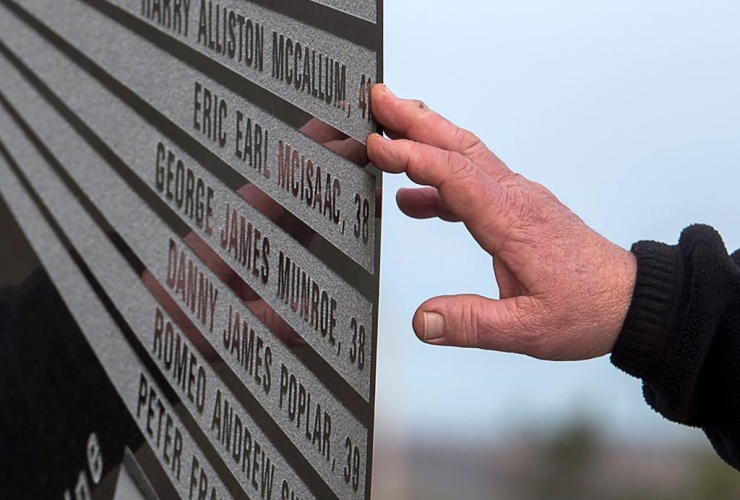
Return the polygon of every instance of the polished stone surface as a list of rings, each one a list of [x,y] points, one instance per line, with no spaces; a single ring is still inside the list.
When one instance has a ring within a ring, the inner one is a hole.
[[[194,498],[368,499],[372,460],[379,268],[381,175],[366,159],[363,141],[376,128],[369,111],[369,86],[382,79],[382,6],[380,1],[308,0],[25,0],[0,3],[0,231],[0,392],[4,403],[0,413],[0,473],[1,498]]]

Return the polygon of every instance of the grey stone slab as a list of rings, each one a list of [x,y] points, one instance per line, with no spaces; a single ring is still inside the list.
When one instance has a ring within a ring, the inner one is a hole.
[[[0,390],[8,403],[0,412],[6,439],[1,453],[12,455],[17,474],[2,492],[10,498],[141,498],[369,500],[372,464],[379,273],[381,174],[367,162],[363,142],[377,127],[369,112],[369,88],[382,78],[382,0],[6,0],[0,4],[0,213],[0,255],[24,255],[0,269]]]
[[[220,284],[217,276],[187,248],[186,244],[138,198],[137,193],[130,189],[105,166],[105,161],[84,143],[67,124],[26,87],[6,62],[1,64],[1,88],[18,90],[8,92],[37,134],[48,138],[50,148],[116,231],[142,260],[152,278],[165,286],[171,273],[170,244],[175,241],[186,258],[200,269],[207,283],[213,284],[215,300],[212,314],[203,325],[196,310],[188,307],[188,301],[163,285],[161,290],[179,303],[181,309],[203,334],[199,339],[209,345],[198,355],[194,344],[179,330],[174,333],[188,349],[208,383],[210,399],[204,405],[214,409],[216,393],[238,411],[244,427],[270,454],[278,472],[283,471],[291,488],[307,497],[307,490],[274,447],[269,446],[271,438],[261,433],[235,395],[216,375],[203,352],[213,349],[242,381],[253,397],[262,404],[296,447],[308,458],[311,465],[345,499],[361,494],[345,482],[335,463],[340,460],[337,456],[348,438],[359,447],[367,447],[367,430],[330,393],[291,350],[275,337],[229,289]],[[102,250],[95,261],[104,269],[101,278],[110,284],[109,292],[143,345],[151,346],[158,312],[163,325],[175,323],[141,282],[120,281],[126,265],[104,264],[106,252]],[[264,357],[270,351],[271,371],[266,365],[257,382],[258,372],[248,376],[239,360],[221,340],[224,331],[228,331],[232,310],[248,323],[259,341],[264,342]],[[292,419],[288,405],[296,405],[297,394],[289,387],[292,380],[314,399],[303,415],[304,425],[300,427],[294,414]],[[189,390],[180,396],[197,422],[205,430],[212,424],[213,412],[200,413],[188,402]],[[327,444],[317,447],[313,438],[318,409],[322,418],[329,417],[331,422],[328,437],[322,423],[320,429]],[[56,207],[57,213],[72,212],[68,217],[72,220],[85,218],[68,194]],[[83,240],[90,251],[103,247],[101,239],[88,237]],[[228,462],[229,450],[220,449],[226,463],[238,469],[242,464]],[[272,380],[270,389],[265,391],[262,379],[269,373]],[[7,139],[14,143],[25,142],[15,133]],[[148,353],[156,360],[161,350]],[[168,377],[173,373],[160,366]],[[244,487],[252,484],[246,477]],[[313,422],[307,429],[304,422]],[[53,176],[47,169],[46,178]],[[176,391],[182,389],[173,383]]]

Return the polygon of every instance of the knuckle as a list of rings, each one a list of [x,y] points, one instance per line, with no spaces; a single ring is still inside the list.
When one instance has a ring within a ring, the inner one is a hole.
[[[545,199],[557,202],[560,202],[555,195],[551,191],[541,184],[537,182],[533,181],[529,181],[532,190],[541,196]]]
[[[453,141],[461,152],[466,155],[477,151],[484,147],[482,140],[475,134],[461,127],[457,126],[454,136]]]
[[[509,171],[500,181],[501,184],[505,186],[513,189],[520,188],[524,180],[526,180],[523,175],[513,171]]]
[[[534,208],[526,192],[509,187],[503,190],[501,205],[502,212],[510,222],[512,228],[518,227],[524,224],[530,224],[533,219]]]
[[[461,312],[461,329],[463,334],[460,340],[464,347],[477,347],[482,325],[481,320],[484,316],[484,311],[478,300],[469,300],[462,305]]]
[[[421,100],[413,100],[412,102],[416,108],[420,110],[425,113],[431,109],[426,105],[426,103]]]
[[[562,210],[562,205],[547,189],[540,185],[526,180],[519,174],[513,173],[511,179],[507,181],[507,188],[506,205],[507,209],[518,221],[528,224],[540,224],[549,222],[557,218]]]
[[[423,147],[421,143],[414,141],[404,140],[405,143],[408,144],[409,150],[409,155],[412,157],[417,157],[421,154],[422,150]]]
[[[419,160],[422,156],[424,147],[424,145],[418,142],[412,141],[408,141],[407,144],[409,144],[408,149],[407,166],[411,167],[419,164]]]
[[[451,174],[459,180],[463,180],[472,176],[476,169],[475,165],[469,160],[460,154],[452,151],[444,151],[445,159],[446,164],[449,166]]]
[[[408,130],[407,131],[417,127],[421,127],[427,115],[431,110],[423,101],[412,99],[399,104],[402,108],[409,121],[407,125]]]
[[[511,209],[519,221],[531,221],[535,218],[534,215],[536,211],[535,206],[529,192],[518,189],[511,189],[510,191],[509,202]]]

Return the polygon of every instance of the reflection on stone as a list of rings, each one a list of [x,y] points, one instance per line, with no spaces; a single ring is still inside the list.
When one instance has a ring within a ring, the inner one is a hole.
[[[363,140],[376,128],[369,113],[369,87],[382,76],[382,24],[379,0],[238,0],[161,2],[156,0],[6,0],[0,6],[0,228],[9,237],[0,240],[0,281],[0,391],[6,404],[1,411],[0,476],[14,479],[0,483],[0,496],[4,498],[211,499],[250,498],[369,500],[379,272],[381,175],[368,162]]]

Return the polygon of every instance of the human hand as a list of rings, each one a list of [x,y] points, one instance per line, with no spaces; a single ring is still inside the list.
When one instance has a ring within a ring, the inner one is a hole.
[[[437,297],[424,302],[413,317],[413,327],[418,337],[429,344],[479,348],[519,353],[542,359],[561,360],[583,360],[611,353],[627,313],[635,284],[636,260],[631,253],[610,242],[590,228],[544,187],[512,171],[473,134],[458,127],[417,101],[398,99],[383,84],[372,88],[371,102],[374,115],[390,139],[373,134],[367,140],[369,160],[387,173],[405,173],[412,181],[428,187],[400,190],[397,196],[398,207],[408,216],[421,219],[436,217],[452,222],[461,221],[485,251],[493,256],[493,268],[500,292],[500,300],[473,295]]]

